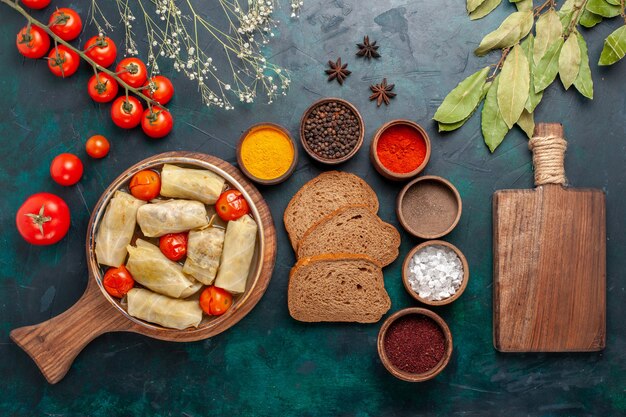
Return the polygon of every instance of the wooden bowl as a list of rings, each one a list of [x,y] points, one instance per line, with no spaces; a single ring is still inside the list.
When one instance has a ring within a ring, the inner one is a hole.
[[[338,98],[325,98],[315,102],[306,110],[301,119],[300,126],[300,140],[303,147],[310,157],[321,163],[329,165],[334,165],[342,163],[348,160],[354,156],[362,146],[364,137],[365,129],[363,119],[360,113],[353,104],[345,100]],[[360,133],[355,146],[351,152],[341,158],[335,159],[324,158],[318,155],[312,150],[310,148],[305,138],[305,123],[311,113],[316,107],[331,102],[335,102],[343,104],[351,110],[356,115],[358,122],[359,120]]]
[[[421,382],[429,380],[437,376],[447,365],[451,357],[453,349],[453,340],[449,328],[443,319],[435,313],[427,309],[421,308],[406,308],[395,313],[386,319],[379,332],[377,342],[378,354],[385,368],[395,377],[408,382]],[[445,351],[443,357],[437,365],[427,372],[417,374],[404,371],[395,367],[387,356],[384,346],[384,341],[387,331],[393,322],[400,318],[412,314],[427,316],[437,323],[441,329],[443,333],[445,341]]]
[[[248,178],[256,183],[263,185],[273,185],[281,183],[291,176],[297,165],[298,159],[298,148],[296,144],[288,130],[282,126],[277,124],[266,122],[251,125],[241,136],[238,142],[236,149],[237,162],[240,169]],[[253,131],[264,127],[269,127],[280,131],[285,134],[293,147],[294,155],[291,165],[285,173],[274,179],[262,179],[255,176],[248,170],[243,162],[241,155],[241,151],[242,145],[246,137]]]
[[[439,240],[430,240],[422,243],[414,247],[406,256],[402,267],[402,278],[405,289],[413,298],[422,303],[433,306],[439,306],[449,304],[458,299],[465,290],[469,279],[469,267],[466,258],[462,252],[454,245],[445,241]],[[412,289],[408,279],[408,268],[411,258],[419,251],[428,246],[432,246],[434,245],[444,246],[453,250],[457,255],[461,261],[463,269],[463,277],[461,285],[454,295],[439,301],[423,299]]]
[[[408,180],[416,176],[423,171],[429,161],[431,153],[431,145],[429,137],[426,131],[419,125],[412,121],[404,119],[396,119],[382,125],[377,131],[370,145],[370,159],[375,169],[383,176],[388,179],[395,181],[403,181]],[[422,163],[416,168],[414,170],[407,173],[397,173],[386,168],[381,162],[378,156],[377,149],[379,139],[383,132],[389,128],[397,125],[405,125],[417,131],[424,141],[426,146],[426,154]]]
[[[403,228],[413,236],[423,239],[437,239],[451,232],[458,223],[462,212],[462,200],[456,188],[447,180],[438,176],[421,176],[408,183],[399,193],[396,204],[396,213]]]
[[[104,333],[121,331],[138,333],[157,339],[178,342],[197,341],[216,335],[231,327],[248,314],[262,297],[269,283],[276,258],[276,234],[269,207],[255,187],[250,184],[236,168],[221,159],[205,154],[178,151],[160,154],[139,162],[122,173],[104,192],[94,207],[87,230],[86,251],[89,277],[86,290],[78,302],[62,314],[42,323],[13,330],[9,336],[30,355],[50,383],[55,383],[61,380],[80,351],[94,338]],[[103,275],[95,256],[95,235],[106,208],[115,191],[125,186],[135,173],[142,170],[161,167],[165,163],[203,168],[215,172],[240,191],[249,203],[251,213],[258,225],[257,245],[245,291],[225,314],[216,318],[204,318],[199,327],[181,330],[167,328],[138,319],[129,315],[117,299],[113,299],[102,286]]]

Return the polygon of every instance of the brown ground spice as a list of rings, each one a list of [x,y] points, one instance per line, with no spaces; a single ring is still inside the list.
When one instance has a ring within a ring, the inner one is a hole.
[[[421,234],[438,234],[443,232],[449,228],[455,221],[458,209],[458,204],[455,196],[452,191],[444,185],[434,181],[423,181],[418,183],[407,191],[402,202],[402,209],[406,220],[412,229]]]

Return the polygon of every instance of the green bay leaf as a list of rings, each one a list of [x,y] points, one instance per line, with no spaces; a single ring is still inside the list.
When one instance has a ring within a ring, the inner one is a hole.
[[[558,12],[559,16],[563,14],[569,13],[573,11],[576,6],[578,6],[578,0],[566,0],[562,5]]]
[[[527,35],[531,29],[534,21],[532,10],[528,11],[515,12],[508,16],[497,29],[486,35],[481,42],[479,46],[475,51],[475,55],[483,55],[494,49],[499,49],[509,47],[515,44]]]
[[[456,130],[464,125],[465,123],[472,116],[468,116],[467,118],[459,122],[448,124],[438,122],[438,131],[439,133],[443,132],[447,132]]]
[[[473,11],[483,3],[486,1],[484,0],[467,0],[467,10],[470,14]]]
[[[620,6],[621,4],[621,0],[606,0],[606,2],[613,5]]]
[[[529,139],[533,136],[535,125],[533,113],[527,111],[525,108],[517,122],[517,124],[525,133]]]
[[[534,73],[534,84],[536,92],[541,92],[551,84],[557,76],[559,67],[559,55],[564,42],[563,38],[559,37],[553,44],[549,46],[546,52],[537,64]]]
[[[533,57],[534,63],[537,64],[543,56],[547,50],[549,45],[550,45],[560,37],[561,37],[563,29],[558,16],[553,8],[547,12],[542,14],[537,20],[535,29],[536,33],[534,46]]]
[[[581,0],[566,0],[563,4],[559,11],[559,13],[563,12],[564,13],[573,11],[573,10],[581,4]]]
[[[626,53],[626,26],[622,26],[614,31],[606,38],[603,49],[600,56],[599,65],[611,65],[623,58]]]
[[[472,112],[479,102],[482,96],[483,87],[485,84],[487,75],[489,71],[489,67],[485,67],[471,75],[457,85],[446,97],[435,113],[433,119],[439,122],[449,124],[458,122],[466,118]]]
[[[603,17],[593,13],[587,10],[584,10],[581,15],[579,22],[581,25],[587,28],[591,28],[602,21]]]
[[[533,60],[534,36],[531,34],[520,44],[529,62],[530,78],[529,92],[529,96],[527,101],[524,107],[530,112],[534,111],[534,110],[541,100],[544,92],[536,92],[534,85],[534,68],[535,66]]]
[[[515,4],[518,11],[525,11],[532,10],[533,8],[533,0],[518,0]]]
[[[494,80],[493,84],[489,90],[486,97],[482,112],[481,123],[481,127],[484,140],[489,149],[493,153],[503,140],[509,130],[501,115],[497,102],[497,93],[500,75],[498,75]]]
[[[482,94],[476,106],[472,111],[469,116],[459,122],[453,123],[448,123],[450,124],[438,122],[438,132],[446,132],[455,130],[459,128],[465,124],[473,115],[478,107],[480,103],[485,97],[493,82],[489,81],[484,84],[482,90]]]
[[[608,18],[614,17],[620,15],[621,10],[621,6],[617,5],[610,4],[605,0],[589,0],[586,5],[586,9],[591,12],[597,15]]]
[[[578,36],[576,32],[572,32],[564,44],[559,55],[559,75],[563,85],[566,90],[573,84],[577,77],[579,72],[581,57],[579,45],[577,40]]]
[[[566,0],[561,7],[557,13],[561,22],[563,29],[568,28],[574,16],[585,4],[587,0]]]
[[[502,67],[497,94],[497,101],[502,117],[509,128],[512,128],[520,116],[524,108],[529,95],[530,76],[529,63],[520,45],[516,45],[508,54]]]
[[[580,33],[577,38],[581,55],[581,61],[578,75],[574,83],[574,85],[579,92],[584,96],[590,99],[593,99],[593,81],[590,68],[588,54],[588,49],[585,41],[582,35]]]
[[[485,0],[482,4],[469,14],[470,20],[476,20],[484,17],[490,13],[501,4],[502,0]]]

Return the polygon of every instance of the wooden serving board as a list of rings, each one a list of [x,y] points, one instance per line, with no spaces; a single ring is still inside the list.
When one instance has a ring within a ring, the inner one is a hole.
[[[605,196],[601,190],[566,188],[560,184],[543,184],[532,190],[504,190],[495,192],[493,200],[494,267],[494,347],[501,352],[543,352],[598,351],[605,347],[606,295],[606,231]],[[540,124],[535,131],[535,136],[563,138],[563,130],[561,124]],[[536,179],[539,168],[535,159]]]
[[[86,290],[77,303],[61,314],[45,322],[12,330],[10,338],[29,354],[49,382],[53,384],[61,380],[68,371],[74,359],[87,344],[102,333],[123,331],[132,332],[167,341],[186,342],[205,339],[227,330],[249,313],[262,297],[270,281],[276,257],[276,232],[268,205],[255,187],[248,182],[237,168],[218,158],[206,154],[177,151],[157,155],[139,162],[122,173],[105,191],[94,208],[87,231],[86,250],[89,277]],[[197,328],[179,330],[166,328],[133,318],[115,301],[104,290],[101,283],[102,278],[95,255],[95,233],[106,206],[113,193],[122,186],[139,170],[159,167],[165,163],[192,165],[214,171],[240,190],[251,204],[251,211],[259,225],[258,252],[253,260],[254,265],[245,291],[225,314],[203,323]]]

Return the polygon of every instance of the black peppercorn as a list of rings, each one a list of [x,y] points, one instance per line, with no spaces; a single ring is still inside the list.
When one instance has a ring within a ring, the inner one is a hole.
[[[342,103],[338,102],[331,102],[318,105],[311,110],[304,124],[304,137],[309,149],[318,156],[324,159],[337,159],[342,158],[349,154],[356,147],[361,131],[360,125],[358,117],[354,111]]]

